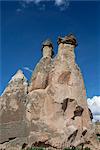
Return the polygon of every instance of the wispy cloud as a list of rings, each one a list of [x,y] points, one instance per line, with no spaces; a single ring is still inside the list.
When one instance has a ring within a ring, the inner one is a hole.
[[[64,5],[68,5],[69,4],[69,0],[55,0],[55,5],[59,6]]]
[[[28,71],[32,73],[33,72],[30,68],[26,67],[23,68],[23,69]]]
[[[92,112],[93,113],[94,121],[99,120],[100,122],[100,96],[94,96],[93,98],[89,98],[87,99],[88,105]]]
[[[68,8],[69,6],[69,0],[21,0],[21,2],[25,3],[21,5],[24,5],[24,8],[26,4],[26,6],[33,3],[37,5],[38,6],[40,6],[41,9],[42,5],[44,9],[46,7],[46,3],[49,2],[53,2],[51,3],[60,8],[60,10],[64,10]],[[45,3],[45,4],[44,5],[44,3]],[[38,4],[39,4],[40,5],[38,5]]]
[[[22,10],[23,9],[19,8],[15,10],[18,12],[21,12]]]

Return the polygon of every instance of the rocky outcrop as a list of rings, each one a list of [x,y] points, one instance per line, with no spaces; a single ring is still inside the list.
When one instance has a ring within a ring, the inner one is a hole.
[[[48,85],[48,76],[50,69],[51,65],[50,67],[51,61],[51,57],[52,57],[54,53],[53,50],[53,46],[50,40],[45,40],[47,41],[43,42],[42,47],[43,56],[37,65],[33,73],[30,81],[29,92],[30,92],[37,89],[45,89]]]
[[[29,146],[42,146],[48,149],[52,150],[57,149],[62,150],[66,147],[89,147],[93,150],[99,150],[99,144],[96,138],[95,129],[92,124],[91,120],[92,116],[88,108],[86,100],[86,93],[83,80],[82,75],[79,68],[75,62],[75,58],[74,49],[77,45],[76,39],[72,34],[62,38],[58,38],[58,53],[56,57],[52,58],[53,47],[51,42],[49,41],[44,42],[42,46],[43,56],[37,65],[33,72],[32,77],[29,84],[27,84],[27,81],[21,71],[18,71],[16,75],[12,78],[0,99],[1,106],[0,111],[1,138],[0,140],[1,146],[8,150],[15,149],[17,150],[24,147]]]
[[[0,98],[0,142],[1,144],[6,142],[6,143],[13,140],[17,138],[23,137],[27,135],[28,135],[28,130],[27,125],[25,121],[25,112],[26,108],[25,104],[27,100],[27,81],[21,70],[19,70],[12,78],[8,84],[8,85]]]

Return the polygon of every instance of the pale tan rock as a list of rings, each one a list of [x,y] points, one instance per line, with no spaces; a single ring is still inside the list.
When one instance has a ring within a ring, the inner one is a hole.
[[[100,122],[96,122],[95,125],[97,135],[98,134],[100,134]]]
[[[10,81],[8,86],[5,90],[0,99],[0,103],[1,105],[0,110],[0,114],[2,119],[0,121],[2,138],[0,140],[1,146],[3,145],[8,150],[7,147],[11,147],[17,148],[17,146],[22,147],[26,145],[30,147],[33,146],[42,146],[49,150],[58,150],[56,149],[62,150],[66,147],[71,147],[73,146],[82,148],[82,146],[91,148],[91,150],[98,150],[100,145],[96,139],[95,127],[93,126],[91,121],[92,117],[88,108],[86,100],[86,93],[83,79],[80,70],[75,61],[74,49],[77,45],[76,39],[72,34],[61,38],[61,36],[58,40],[58,53],[56,57],[52,59],[52,55],[53,47],[51,42],[47,40],[42,44],[43,56],[39,62],[33,72],[32,77],[28,87],[27,81],[23,75],[22,71],[18,71],[16,75]],[[8,143],[5,142],[8,141]]]
[[[47,40],[42,43],[42,47],[43,57],[52,57],[54,55],[53,46],[53,45],[50,39]]]
[[[51,60],[51,58],[49,57],[43,57],[37,65],[32,75],[28,89],[28,92],[30,92],[37,89],[45,89],[48,85],[48,74],[50,66],[49,67]]]
[[[37,65],[32,75],[30,83],[28,90],[30,92],[37,89],[45,89],[48,85],[48,75],[50,68],[51,59],[53,55],[54,51],[53,53],[53,46],[51,41],[49,40],[45,40],[47,41],[43,42],[42,46],[42,50],[43,56],[39,63]]]
[[[7,88],[5,90],[0,98],[0,143],[4,143],[4,142],[12,140],[18,137],[23,137],[24,135],[26,136],[28,131],[27,124],[25,121],[24,117],[25,115],[25,104],[24,104],[27,100],[27,81],[24,75],[20,69],[12,78],[8,84]]]
[[[10,94],[13,94],[11,93],[15,94],[17,94],[15,93],[22,91],[20,92],[24,92],[25,95],[27,92],[27,80],[24,75],[22,71],[20,70],[18,70],[16,74],[12,77],[7,86],[2,95],[6,94],[5,93],[9,95],[10,97]]]

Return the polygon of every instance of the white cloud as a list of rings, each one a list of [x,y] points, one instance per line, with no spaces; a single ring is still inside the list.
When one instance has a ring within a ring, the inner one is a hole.
[[[66,5],[67,2],[68,4],[68,0],[55,0],[55,3],[57,6]]]
[[[30,2],[38,3],[44,0],[21,0],[27,3],[32,3]]]
[[[24,67],[23,69],[28,71],[32,73],[33,71],[27,67]]]
[[[55,6],[57,6],[61,9],[59,10],[63,10],[67,8],[68,8],[69,4],[69,0],[22,0],[22,2],[26,3],[26,5],[33,3],[36,4],[40,4],[40,2],[42,6],[44,2],[53,2]]]
[[[100,121],[100,96],[94,96],[93,98],[89,98],[87,99],[88,105],[91,110],[93,114],[94,119],[95,121],[98,120]]]

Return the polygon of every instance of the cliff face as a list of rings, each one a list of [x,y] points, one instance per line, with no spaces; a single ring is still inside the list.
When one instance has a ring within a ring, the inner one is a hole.
[[[94,150],[99,150],[99,144],[96,138],[95,129],[92,124],[86,100],[86,93],[82,76],[79,67],[76,65],[75,60],[74,48],[77,46],[77,41],[73,35],[68,35],[63,38],[59,37],[58,40],[59,47],[58,48],[58,53],[56,57],[52,59],[52,55],[53,47],[51,42],[49,41],[44,42],[42,48],[43,52],[43,56],[33,72],[29,85],[22,72],[18,71],[16,75],[12,78],[4,92],[0,98],[0,116],[1,120],[0,121],[1,136],[0,142],[2,147],[8,150],[14,149],[18,149],[25,144],[31,146],[42,146],[46,148],[51,150],[58,149],[62,150],[66,147],[74,146],[80,147],[84,146],[85,147],[89,147]]]

